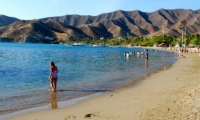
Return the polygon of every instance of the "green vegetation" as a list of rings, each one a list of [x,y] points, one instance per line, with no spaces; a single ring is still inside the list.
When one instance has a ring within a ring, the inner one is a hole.
[[[71,40],[67,41],[68,44],[72,44],[76,42],[80,42],[86,44],[93,44],[100,45],[98,44],[111,45],[126,45],[139,46],[137,45],[144,46],[163,45],[167,46],[172,45],[170,46],[175,46],[177,44],[182,45],[182,43],[186,45],[187,46],[200,46],[200,35],[198,34],[194,35],[191,35],[183,36],[183,41],[181,35],[180,37],[174,36],[155,36],[151,38],[146,38],[141,36],[137,36],[133,38],[130,37],[125,39],[112,39],[94,40],[88,40],[84,39],[80,40]],[[61,41],[59,40],[58,40],[53,43],[58,43]]]

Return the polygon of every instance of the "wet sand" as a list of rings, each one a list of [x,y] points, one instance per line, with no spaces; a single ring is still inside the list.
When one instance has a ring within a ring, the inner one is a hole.
[[[172,120],[179,119],[183,120],[188,119],[194,120],[196,119],[200,119],[200,57],[196,54],[185,54],[186,58],[181,58],[168,69],[153,74],[131,86],[112,92],[105,93],[98,97],[87,100],[77,104],[70,107],[57,109],[47,110],[32,112],[17,116],[14,116],[8,119],[10,120],[82,120],[86,119],[99,120],[152,120],[159,119],[163,120],[170,119]]]

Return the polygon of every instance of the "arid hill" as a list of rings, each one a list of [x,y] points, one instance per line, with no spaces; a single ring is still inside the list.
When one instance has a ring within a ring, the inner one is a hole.
[[[18,42],[25,42],[23,41],[27,38],[26,37],[32,36],[36,36],[41,34],[45,36],[54,37],[55,37],[52,30],[42,22],[37,20],[33,20],[27,21],[23,20],[19,20],[19,21],[13,23],[5,27],[1,28],[0,29],[0,34],[2,38],[6,38],[13,39]]]
[[[7,26],[0,28],[0,36],[17,40],[23,40],[28,36],[33,36],[38,34],[42,34],[44,38],[44,36],[48,36],[57,39],[65,40],[72,39],[82,39],[86,38],[95,39],[100,39],[101,37],[108,38],[117,38],[119,37],[124,38],[129,37],[142,36],[151,37],[155,35],[162,35],[164,30],[164,35],[179,36],[182,34],[182,30],[188,34],[200,34],[200,9],[195,11],[191,10],[179,9],[169,10],[161,9],[151,13],[148,13],[136,10],[137,11],[124,11],[120,10],[108,13],[101,14],[97,16],[75,15],[69,15],[57,17],[41,18],[43,19],[28,21],[23,21],[21,20]]]
[[[6,16],[4,15],[0,15],[0,27],[6,26],[10,24],[19,20],[19,19],[11,17]]]

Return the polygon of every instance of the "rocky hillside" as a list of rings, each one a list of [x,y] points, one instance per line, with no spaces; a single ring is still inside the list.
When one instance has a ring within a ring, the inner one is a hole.
[[[143,36],[150,37],[156,35],[162,35],[163,27],[166,35],[176,36],[180,36],[182,32],[182,29],[188,33],[186,34],[200,34],[200,9],[195,11],[191,10],[179,9],[169,10],[161,9],[151,13],[148,13],[136,10],[137,11],[123,11],[121,10],[108,13],[101,14],[97,16],[89,16],[73,15],[69,15],[57,17],[43,18],[39,20],[25,21],[18,21],[14,23],[0,29],[0,36],[17,40],[24,40],[28,36],[38,36],[40,33],[43,37],[47,36],[56,39],[66,40],[71,39],[81,39],[85,38],[96,39],[100,39],[101,37],[108,38],[117,38],[119,37],[126,38],[127,36],[132,37],[139,35],[139,36]]]
[[[42,22],[37,20],[26,21],[24,20],[20,20],[18,21],[13,23],[5,27],[1,28],[0,29],[0,34],[2,38],[9,38],[14,40],[18,42],[24,42],[24,41],[27,37],[34,36],[36,37],[43,36],[55,37],[52,30]]]
[[[127,33],[132,36],[138,35],[142,35],[142,36],[146,35],[155,34],[161,34],[162,26],[164,26],[166,34],[173,35],[180,35],[181,27],[183,27],[187,28],[188,32],[191,33],[199,33],[200,17],[200,10],[195,10],[197,11],[181,9],[169,10],[161,9],[151,13],[148,13],[136,10],[137,11],[130,11],[126,12],[121,10],[109,13],[101,14],[97,16],[87,16],[73,15],[69,15],[58,17],[53,17],[41,19],[42,21],[46,21],[50,19],[53,19],[57,21],[66,25],[68,25],[75,26],[84,30],[84,28],[88,30],[92,29],[92,28],[100,30],[103,33],[109,33],[111,34],[105,34],[112,37],[125,36],[128,34]],[[104,37],[105,35],[100,34]]]
[[[18,21],[19,19],[11,17],[6,16],[4,15],[0,15],[0,27],[6,26],[13,23],[14,22]]]

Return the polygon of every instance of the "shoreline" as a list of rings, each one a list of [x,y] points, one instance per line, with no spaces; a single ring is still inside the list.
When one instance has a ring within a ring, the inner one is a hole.
[[[50,114],[48,113],[54,114],[55,111],[56,113],[56,115],[59,116],[59,113],[56,112],[61,111],[62,113],[61,113],[63,116],[63,113],[62,111],[66,110],[67,111],[72,109],[73,112],[74,110],[74,114],[76,114],[74,108],[79,108],[79,106],[84,106],[82,105],[90,103],[94,101],[98,101],[100,102],[100,104],[106,98],[111,99],[109,98],[113,98],[117,95],[118,97],[118,94],[123,93],[128,91],[129,95],[130,93],[129,89],[134,90],[134,88],[142,87],[144,88],[143,82],[144,84],[146,81],[147,80],[153,76],[156,76],[158,73],[158,75],[163,72],[168,71],[173,67],[176,66],[177,62],[189,59],[191,59],[187,56],[193,56],[192,54],[190,55],[185,55],[188,57],[180,60],[177,60],[170,68],[164,71],[159,71],[159,70],[147,77],[146,76],[143,80],[139,80],[136,84],[127,85],[129,86],[127,88],[123,88],[118,90],[118,88],[116,91],[112,92],[103,93],[102,95],[94,97],[95,98],[88,99],[84,101],[80,101],[80,103],[76,104],[73,105],[66,108],[61,108],[54,110],[44,110],[36,112],[32,112],[23,114],[18,116],[14,116],[13,118],[8,118],[11,119],[24,119],[23,115],[27,119],[31,119],[30,116],[35,116],[36,113],[36,116],[39,115],[44,112],[46,115],[47,118],[47,115],[46,113]],[[75,116],[77,119],[81,119],[78,117],[79,115],[68,115],[70,116],[66,116],[64,120],[66,119],[67,120],[70,118],[74,118]],[[99,113],[92,113],[93,118],[96,118],[101,119]],[[46,119],[44,114],[42,119]],[[93,102],[92,105],[92,106],[96,106]],[[79,112],[77,114],[80,112],[82,113],[83,111],[78,110]],[[133,94],[138,95],[137,93],[133,93]],[[50,116],[48,119],[52,119]],[[99,99],[104,99],[102,100],[99,101]],[[39,119],[40,117],[39,118],[35,118],[35,119]],[[118,119],[123,119],[124,118],[120,118]],[[154,83],[150,83],[148,84],[152,84]],[[29,116],[28,118],[25,116]],[[121,98],[120,96],[119,100]],[[139,112],[137,111],[136,111],[137,113]],[[70,111],[69,114],[71,113]],[[141,100],[143,100],[142,98]],[[0,117],[1,119],[1,115]],[[83,115],[82,117],[84,117]],[[117,119],[119,118],[115,118]],[[125,117],[124,119],[126,119]],[[90,105],[89,106],[90,108]],[[42,118],[42,115],[41,116]],[[23,118],[20,118],[21,117]],[[135,117],[134,118],[135,120]]]
[[[136,85],[140,82],[153,74],[158,73],[156,72],[162,71],[168,69],[173,65],[171,64],[167,64],[155,70],[151,71],[145,75],[132,81],[131,83],[125,84],[105,93],[100,92],[100,93],[91,94],[81,97],[79,97],[63,101],[56,101],[56,102],[59,107],[57,108],[52,108],[52,106],[50,106],[51,103],[37,107],[30,108],[24,109],[14,112],[0,115],[0,119],[7,119],[11,117],[9,116],[17,116],[33,112],[40,111],[50,110],[57,109],[61,109],[69,107],[86,101],[90,99],[96,98],[100,96],[102,96],[111,92],[119,91],[125,89],[129,88],[130,87],[134,87],[134,85]]]
[[[63,101],[57,101],[56,99],[56,102],[59,107],[55,109],[61,109],[69,107],[86,101],[90,99],[96,98],[97,97],[102,96],[109,93],[115,91],[113,92],[121,90],[126,89],[129,87],[136,85],[137,85],[137,83],[145,79],[149,76],[160,71],[162,71],[166,69],[170,69],[168,68],[173,64],[168,64],[164,65],[157,69],[153,70],[146,74],[145,75],[133,80],[132,82],[125,84],[105,93],[99,92],[101,93],[96,93],[87,95],[82,97],[79,97]],[[20,110],[18,111],[5,114],[0,115],[0,119],[7,119],[11,117],[9,116],[17,116],[33,112],[40,111],[52,110],[56,108],[51,108],[50,104],[51,104],[50,102],[49,104],[40,106],[38,107],[29,108]],[[158,49],[156,50],[161,50],[159,49]],[[166,49],[165,51],[167,51]]]
[[[76,105],[89,100],[92,99],[100,97],[110,93],[110,91],[109,91],[105,93],[102,93],[92,94],[82,97],[80,97],[64,101],[59,101],[58,104],[59,106],[63,106],[58,108],[56,109],[60,109],[67,108],[72,106],[76,106]],[[145,75],[141,77],[136,79],[132,82],[128,84],[126,84],[122,86],[120,86],[113,90],[111,93],[114,91],[114,93],[122,90],[131,87],[137,86],[137,84],[146,79],[150,76],[164,70],[169,69],[169,66],[170,68],[172,64],[169,65],[167,64],[159,68],[152,71],[151,71]],[[43,105],[39,107],[35,107],[22,110],[15,112],[10,113],[1,115],[0,116],[1,119],[6,119],[11,117],[9,116],[20,116],[26,114],[27,114],[38,111],[43,111],[54,110],[53,108],[51,109],[49,105],[50,105],[50,103],[47,105]],[[146,48],[149,49],[153,49],[167,51],[172,51],[167,49],[153,48]],[[146,49],[145,47],[144,49]]]
[[[48,105],[49,103],[48,102],[50,102],[52,97],[51,94],[51,92],[48,97],[51,98],[47,100],[50,100],[44,104],[37,105],[30,107],[29,106],[27,107],[22,106],[23,107],[25,108],[21,108],[21,106],[19,107],[20,108],[15,107],[17,108],[12,110],[14,111],[9,112],[9,111],[6,113],[7,112],[3,113],[5,111],[2,112],[0,116],[3,115],[4,115],[17,112],[23,110],[28,109],[26,110],[33,108],[37,107],[35,108],[37,108],[41,106]],[[125,86],[129,86],[129,82],[131,86],[132,85],[132,81],[135,80],[137,80],[139,78],[139,80],[141,76],[142,78],[142,79],[148,74],[150,73],[148,72],[155,71],[153,70],[150,71],[146,72],[146,73],[139,77],[135,77],[129,79],[130,81],[122,85],[120,85],[114,88],[112,88],[109,90],[108,91],[116,90],[117,89],[124,88],[124,86],[127,87]],[[57,100],[62,102],[63,100],[57,99]],[[64,101],[67,101],[71,99],[69,99],[65,99]],[[78,97],[74,97],[75,98],[70,98],[72,99],[76,98]],[[154,70],[160,69],[157,67],[157,69]],[[143,62],[142,66],[144,64]],[[145,68],[146,70],[146,65]],[[80,97],[82,96],[77,96]],[[45,94],[47,94],[46,92]],[[47,106],[46,108],[48,108]]]
[[[139,82],[137,85],[128,87],[124,89],[119,90],[109,93],[103,95],[96,98],[90,99],[70,107],[61,109],[40,111],[29,113],[23,115],[15,116],[8,120],[24,119],[28,120],[30,119],[45,120],[80,120],[90,118],[97,120],[109,120],[113,119],[120,120],[143,119],[163,119],[172,118],[183,119],[188,118],[193,119],[195,116],[199,118],[198,114],[198,110],[195,106],[191,107],[195,110],[187,109],[191,104],[192,99],[194,99],[193,102],[198,102],[197,98],[191,98],[188,105],[187,97],[191,96],[196,97],[192,94],[196,94],[195,90],[198,91],[200,81],[198,81],[199,77],[199,73],[200,63],[198,63],[199,57],[195,54],[190,54],[185,56],[188,58],[178,59],[169,69],[153,74],[147,78]],[[166,75],[168,77],[162,77]],[[180,96],[183,99],[179,99]],[[184,113],[184,115],[180,114]]]
[[[21,110],[19,111],[6,114],[0,115],[0,119],[7,119],[11,117],[12,116],[17,116],[33,112],[39,111],[52,110],[65,108],[75,105],[79,103],[87,100],[92,99],[101,95],[101,93],[95,93],[97,94],[93,94],[85,96],[72,99],[69,100],[56,102],[58,104],[56,105],[60,107],[58,108],[54,108],[57,106],[53,106],[52,107],[53,103],[49,103],[48,105],[44,105],[39,107],[30,108]]]

